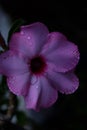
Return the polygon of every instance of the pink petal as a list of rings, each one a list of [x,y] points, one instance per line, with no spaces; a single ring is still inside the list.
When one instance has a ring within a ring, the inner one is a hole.
[[[24,96],[26,107],[26,108],[30,109],[34,109],[34,110],[38,111],[38,107],[37,107],[40,94],[41,90],[40,83],[38,79],[37,80],[35,83],[31,83],[31,85],[28,92],[26,96]]]
[[[41,49],[45,42],[48,34],[48,30],[44,24],[38,22],[27,26],[22,26],[21,29],[20,33],[13,34],[13,35],[10,41],[10,48],[13,49],[20,51],[29,56],[32,54],[33,55],[37,54]]]
[[[26,72],[28,72],[28,68],[27,64],[25,64],[24,60],[17,55],[13,52],[12,51],[8,51],[3,53],[0,55],[0,73],[6,76],[11,76],[15,75],[24,74]]]
[[[33,55],[32,52],[29,40],[25,37],[27,36],[21,34],[21,32],[19,33],[14,33],[11,38],[9,44],[10,50],[12,50],[16,52],[21,54],[22,55],[27,58],[31,57]]]
[[[58,97],[58,94],[56,89],[52,87],[51,83],[49,81],[46,77],[42,76],[44,77],[41,77],[40,81],[41,85],[40,88],[41,86],[41,91],[39,100],[38,105],[39,107],[44,108],[50,107],[51,105],[55,103]]]
[[[66,40],[66,37],[65,39],[64,35],[61,34],[56,32],[53,32],[52,34],[51,32],[48,38],[48,40],[41,53],[46,59],[48,63],[49,61],[50,66],[54,69],[59,72],[66,72],[74,68],[77,64],[79,60],[79,53],[78,49],[76,45]]]
[[[70,94],[76,91],[79,85],[79,81],[75,74],[71,71],[72,72],[63,73],[59,73],[52,70],[48,70],[46,74],[45,75],[54,87],[55,88],[62,93],[69,94]]]
[[[47,38],[47,36],[49,32],[47,28],[43,23],[37,22],[38,23],[34,23],[30,25],[24,26],[21,27],[21,32],[25,34],[24,35],[28,38],[28,41],[32,44],[31,47],[32,45],[31,49],[33,50],[34,54],[38,53],[41,49],[45,42]]]
[[[43,47],[42,50],[43,48],[42,53],[49,53],[53,51],[55,51],[55,49],[57,49],[61,44],[59,43],[66,41],[67,39],[62,33],[58,32],[51,32],[50,34],[49,32],[46,43]]]
[[[9,88],[11,92],[17,95],[24,95],[22,96],[26,95],[30,86],[30,74],[28,73],[24,73],[26,74],[19,75],[15,76],[17,75],[13,76],[7,78],[7,83]]]
[[[29,90],[28,95],[24,97],[25,99],[26,107],[29,109],[33,109],[37,111],[39,111],[41,107],[42,108],[46,108],[50,106],[56,101],[58,96],[56,95],[58,95],[56,90],[54,88],[53,89],[51,85],[45,77],[41,77],[36,81],[38,82],[36,82],[30,86]]]

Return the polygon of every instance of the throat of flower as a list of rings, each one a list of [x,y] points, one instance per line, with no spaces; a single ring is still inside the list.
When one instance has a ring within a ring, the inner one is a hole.
[[[40,75],[41,74],[45,71],[46,65],[46,63],[43,57],[41,56],[35,56],[37,57],[33,57],[30,62],[30,71],[34,74]]]

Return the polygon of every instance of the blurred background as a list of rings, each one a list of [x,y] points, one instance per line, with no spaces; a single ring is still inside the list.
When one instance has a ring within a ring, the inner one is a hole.
[[[15,116],[13,117],[12,122],[19,125],[23,127],[27,130],[78,130],[76,129],[83,130],[87,130],[87,82],[86,84],[87,78],[87,49],[87,8],[75,8],[70,7],[66,8],[64,4],[60,4],[55,1],[50,2],[40,1],[41,2],[37,1],[31,0],[33,1],[27,0],[0,0],[0,31],[5,39],[6,40],[7,40],[8,34],[13,22],[18,19],[21,18],[27,22],[29,24],[39,21],[44,23],[48,27],[50,31],[57,31],[61,32],[67,36],[69,40],[70,40],[78,45],[80,53],[80,60],[78,65],[76,69],[76,75],[79,77],[80,83],[79,89],[73,94],[71,95],[63,95],[59,93],[59,97],[57,101],[53,106],[48,109],[44,109],[39,112],[36,112],[32,110],[27,111],[24,107],[23,99],[19,98],[19,103],[18,110]],[[5,107],[2,108],[5,109]]]

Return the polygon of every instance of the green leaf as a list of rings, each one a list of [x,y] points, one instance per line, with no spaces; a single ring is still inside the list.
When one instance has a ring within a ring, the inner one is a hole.
[[[17,20],[13,23],[8,35],[8,41],[7,39],[8,43],[10,39],[12,34],[15,32],[19,31],[20,30],[20,26],[24,24],[26,22],[24,20],[20,19]]]

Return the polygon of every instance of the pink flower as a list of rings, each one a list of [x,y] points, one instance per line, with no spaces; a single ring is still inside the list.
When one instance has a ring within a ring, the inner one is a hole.
[[[24,97],[26,106],[27,108],[32,109],[38,110],[41,108],[46,108],[50,106],[54,103],[55,103],[58,97],[58,95],[57,91],[62,92],[60,93],[70,94],[76,91],[79,85],[79,83],[78,79],[74,73],[74,70],[79,60],[79,54],[77,46],[73,43],[67,40],[67,38],[62,34],[58,32],[51,32],[50,34],[47,28],[44,24],[38,22],[27,26],[23,26],[20,28],[20,32],[17,32],[13,34],[10,40],[9,45],[9,50],[5,52],[0,55],[0,73],[6,76],[7,78],[7,83],[10,90],[12,92],[17,95],[20,95]]]

